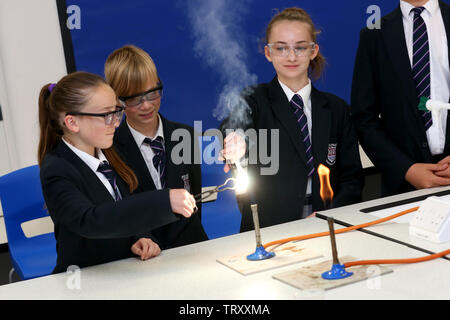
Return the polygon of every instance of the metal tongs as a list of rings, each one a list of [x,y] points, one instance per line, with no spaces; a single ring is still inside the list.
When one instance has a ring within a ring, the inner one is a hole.
[[[235,183],[237,179],[232,177],[230,177],[221,185],[217,186],[213,189],[202,192],[194,196],[196,203],[202,202],[204,200],[214,194],[217,193],[227,190],[233,190],[237,187],[235,185],[231,186],[227,186],[227,185],[230,181],[234,181],[232,182]]]

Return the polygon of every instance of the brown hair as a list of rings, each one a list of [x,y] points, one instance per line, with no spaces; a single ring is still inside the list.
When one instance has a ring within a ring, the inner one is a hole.
[[[73,112],[80,111],[90,98],[94,89],[107,84],[103,78],[97,75],[86,72],[75,72],[63,77],[50,91],[49,88],[51,84],[47,84],[42,87],[39,97],[39,113],[40,135],[38,150],[38,163],[40,167],[46,154],[55,148],[60,141],[64,134],[63,117],[67,112]],[[113,146],[102,150],[111,165],[117,173],[129,185],[131,193],[137,188],[138,182],[134,172],[120,159]]]
[[[106,80],[116,93],[119,96],[127,96],[135,94],[148,89],[146,86],[149,79],[154,79],[159,80],[155,64],[151,57],[143,50],[133,45],[127,45],[118,49],[117,49],[110,54],[105,62],[104,71]]]
[[[269,43],[270,34],[274,25],[278,22],[287,20],[290,21],[298,21],[306,24],[310,27],[310,32],[313,42],[317,43],[317,36],[321,32],[315,28],[314,24],[309,16],[306,11],[300,8],[293,7],[291,8],[287,8],[273,16],[266,29],[265,43]],[[312,78],[316,80],[320,77],[326,65],[326,61],[323,55],[319,52],[317,56],[310,62],[309,72]]]

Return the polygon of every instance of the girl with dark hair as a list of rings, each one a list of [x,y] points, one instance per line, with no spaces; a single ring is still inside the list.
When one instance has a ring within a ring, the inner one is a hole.
[[[160,249],[147,235],[154,229],[179,220],[178,214],[189,218],[195,207],[195,199],[183,189],[166,189],[131,195],[138,185],[137,178],[133,172],[120,158],[112,146],[115,129],[119,124],[123,114],[123,108],[118,101],[112,88],[99,76],[85,72],[76,72],[63,77],[58,83],[45,85],[40,92],[39,105],[40,138],[38,150],[38,159],[43,193],[46,205],[55,227],[55,235],[57,242],[57,263],[53,273],[63,272],[71,265],[84,267],[130,257],[134,254],[144,260],[159,254]]]

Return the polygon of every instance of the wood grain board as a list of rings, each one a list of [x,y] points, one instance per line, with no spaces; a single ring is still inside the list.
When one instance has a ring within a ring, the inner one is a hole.
[[[371,278],[374,278],[389,273],[394,271],[387,267],[379,265],[356,266],[345,269],[349,272],[353,272],[352,276],[343,279],[333,280],[327,280],[322,278],[322,273],[330,270],[332,266],[332,260],[328,260],[317,264],[301,267],[301,268],[273,275],[274,279],[281,281],[296,288],[303,290],[308,290],[315,289],[326,290],[335,288]],[[350,256],[339,258],[340,263],[342,264],[346,262],[358,260]]]
[[[254,252],[248,252],[217,259],[216,261],[244,275],[252,274],[296,263],[307,261],[313,259],[322,257],[322,255],[302,246],[301,242],[297,243],[287,243],[279,246],[273,249],[276,255],[272,258],[266,260],[254,261],[247,260],[247,255],[248,255]]]

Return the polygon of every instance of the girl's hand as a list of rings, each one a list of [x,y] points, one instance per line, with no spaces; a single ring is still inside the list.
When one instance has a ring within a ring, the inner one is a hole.
[[[136,242],[135,242],[131,248],[131,251],[136,255],[140,256],[141,260],[146,260],[159,255],[161,251],[158,245],[150,239],[148,238],[141,238]]]
[[[246,148],[246,143],[244,138],[236,132],[231,132],[233,133],[228,134],[224,140],[224,147],[219,156],[219,160],[224,161],[226,160],[232,163],[238,162],[245,154]],[[229,165],[225,163],[224,170],[226,174],[230,169]]]
[[[188,192],[184,189],[171,189],[169,193],[170,201],[171,208],[174,213],[180,214],[187,218],[188,218],[195,212],[197,207],[196,202],[193,196]]]

